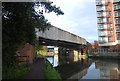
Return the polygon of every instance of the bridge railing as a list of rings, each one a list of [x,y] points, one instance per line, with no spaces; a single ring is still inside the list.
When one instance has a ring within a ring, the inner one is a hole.
[[[109,49],[105,48],[107,49],[93,49],[89,50],[89,53],[94,54],[106,54],[115,53],[120,54],[120,49]]]

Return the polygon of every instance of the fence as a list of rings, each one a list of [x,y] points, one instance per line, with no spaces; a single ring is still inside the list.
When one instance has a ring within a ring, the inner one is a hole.
[[[120,49],[92,49],[88,51],[91,53],[120,53]]]
[[[90,50],[89,51],[89,55],[96,56],[107,56],[118,57],[119,59],[120,55],[120,49],[92,49]]]
[[[24,64],[29,63],[29,56],[17,56],[18,59],[20,59],[16,62],[19,64]]]

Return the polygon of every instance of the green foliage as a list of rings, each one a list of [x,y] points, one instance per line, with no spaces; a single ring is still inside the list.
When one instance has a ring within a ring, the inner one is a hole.
[[[40,2],[42,5],[42,7],[43,5],[46,10],[44,10],[48,13],[52,12],[52,11],[56,13],[56,15],[63,15],[64,14],[60,9],[60,7],[56,7],[56,5],[53,5],[52,7],[52,3],[54,2],[46,2],[48,3],[44,2]]]
[[[36,51],[42,50],[43,45],[42,47],[42,45],[35,44],[35,47]]]
[[[28,73],[29,73],[31,65],[32,64],[27,64],[23,65],[20,65],[8,68],[9,67],[6,67],[4,68],[2,78],[5,79],[19,79],[23,77]]]
[[[66,55],[67,49],[68,48],[60,47],[59,47],[58,51],[60,55]]]
[[[50,25],[47,20],[46,20],[42,11],[35,11],[35,7],[41,7],[40,4],[43,6],[46,6],[43,8],[49,12],[54,12],[59,14],[56,15],[61,15],[61,13],[63,13],[60,9],[48,3],[42,3],[26,2],[3,2],[2,5],[2,36],[3,37],[2,40],[3,47],[2,48],[3,67],[5,66],[9,67],[8,66],[12,67],[15,63],[16,57],[16,51],[20,44],[23,43],[29,43],[33,45],[36,43],[36,39],[35,28],[39,28],[42,32],[43,31],[49,27],[47,26],[51,26]]]
[[[46,65],[44,69],[45,77],[46,81],[56,81],[54,80],[58,81],[62,81],[60,76],[57,71],[53,68],[49,62],[47,60]]]

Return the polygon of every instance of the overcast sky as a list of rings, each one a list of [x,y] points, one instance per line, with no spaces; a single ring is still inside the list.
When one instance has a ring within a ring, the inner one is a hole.
[[[60,8],[64,13],[64,15],[56,16],[55,13],[53,13],[45,14],[46,19],[48,19],[51,23],[54,26],[58,27],[62,29],[70,32],[86,39],[88,40],[86,41],[93,42],[94,40],[98,40],[97,35],[98,35],[97,32],[98,32],[97,29],[96,11],[95,0],[73,0],[75,1],[69,0],[49,0],[54,2],[52,3],[54,4],[58,7],[60,7]]]

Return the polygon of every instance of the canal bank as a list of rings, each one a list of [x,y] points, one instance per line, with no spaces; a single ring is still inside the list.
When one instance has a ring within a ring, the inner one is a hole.
[[[57,72],[49,61],[46,61],[44,69],[44,73],[46,81],[53,81],[53,78],[55,80],[56,79],[58,81],[62,81],[61,78],[61,77],[58,72]]]

